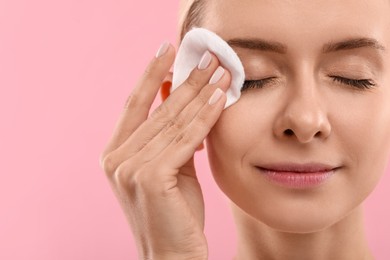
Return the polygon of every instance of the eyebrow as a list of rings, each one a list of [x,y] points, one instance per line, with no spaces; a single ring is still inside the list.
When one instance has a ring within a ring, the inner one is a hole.
[[[284,54],[287,52],[287,46],[282,44],[278,42],[269,41],[257,38],[235,38],[227,41],[228,44],[233,47],[237,47],[249,49],[254,50],[266,51]]]
[[[239,47],[254,50],[273,52],[281,54],[285,54],[287,51],[287,46],[279,42],[269,41],[257,38],[235,38],[227,41],[228,44],[233,47]],[[324,53],[334,52],[344,50],[348,50],[360,48],[369,48],[377,50],[386,51],[386,48],[373,38],[361,37],[363,38],[355,38],[337,42],[331,42],[327,43],[323,46],[322,51]]]

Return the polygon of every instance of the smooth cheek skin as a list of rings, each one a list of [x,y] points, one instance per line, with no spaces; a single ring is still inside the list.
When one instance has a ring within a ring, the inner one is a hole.
[[[291,50],[284,59],[288,73],[285,84],[267,86],[262,89],[249,89],[243,92],[239,101],[224,111],[207,138],[207,149],[210,165],[215,181],[221,189],[237,206],[250,215],[277,230],[289,232],[304,233],[319,231],[339,221],[362,203],[375,187],[385,170],[390,154],[390,57],[387,51],[383,64],[383,70],[378,74],[379,86],[370,91],[358,91],[349,86],[326,82],[316,76],[321,69],[321,56],[318,50],[323,43],[344,38],[359,25],[359,32],[378,38],[389,47],[390,40],[388,31],[390,23],[362,14],[362,3],[354,15],[350,8],[356,5],[345,3],[349,8],[323,1],[324,8],[305,6],[300,15],[286,8],[275,9],[275,4],[265,1],[259,1],[257,8],[253,1],[245,1],[240,5],[235,6],[233,1],[226,1],[233,6],[222,8],[223,14],[209,19],[206,27],[228,37],[233,36],[241,36],[250,32],[235,28],[235,24],[245,24],[242,28],[252,29],[257,25],[264,25],[253,31],[254,36],[264,37],[290,44]],[[325,183],[316,189],[296,190],[277,186],[267,181],[254,167],[263,163],[292,162],[314,162],[328,163],[342,167]],[[303,137],[313,128],[305,119],[318,117],[322,119],[322,126],[329,130],[326,136],[314,136],[302,143]],[[311,24],[318,24],[314,10],[322,10],[317,17],[326,12],[334,14],[331,19],[324,19],[320,25],[322,30],[312,30]],[[261,16],[233,16],[229,13],[234,10],[238,13],[247,13],[251,10],[264,10]],[[375,17],[382,17],[374,4],[372,9],[364,9],[365,14],[376,14]],[[283,132],[289,128],[294,129],[295,135],[287,135]],[[299,22],[299,16],[307,14],[306,21]],[[271,8],[273,16],[268,15],[267,8]],[[272,32],[267,29],[269,24],[273,28]],[[246,10],[246,4],[253,7]],[[276,17],[285,17],[275,21]],[[298,35],[293,33],[299,29]]]

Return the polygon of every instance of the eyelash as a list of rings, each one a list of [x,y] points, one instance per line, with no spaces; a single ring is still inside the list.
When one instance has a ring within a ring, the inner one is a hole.
[[[355,87],[362,90],[366,89],[370,89],[375,86],[375,82],[374,84],[370,79],[351,79],[338,76],[329,76],[334,79],[332,80],[335,82],[341,83],[347,85]],[[275,78],[264,78],[266,79],[254,80],[245,80],[242,88],[241,91],[252,88],[261,88],[268,83],[272,82]]]
[[[350,79],[337,76],[330,76],[332,77],[334,82],[337,82],[351,86],[357,87],[358,89],[362,89],[362,90],[366,89],[370,89],[375,86],[375,82],[374,84],[370,79]]]
[[[266,84],[271,82],[276,78],[264,78],[266,79],[254,80],[245,80],[242,88],[241,91],[243,91],[247,89],[254,88],[261,88]]]

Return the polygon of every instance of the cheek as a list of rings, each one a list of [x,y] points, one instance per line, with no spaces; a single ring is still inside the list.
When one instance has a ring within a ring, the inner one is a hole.
[[[250,146],[250,138],[248,138],[248,127],[244,124],[247,113],[238,113],[237,106],[239,106],[239,102],[234,105],[224,110],[220,117],[210,132],[206,139],[207,154],[209,159],[210,167],[214,178],[220,189],[226,194],[231,193],[226,188],[237,182],[240,177],[241,167],[241,159]]]
[[[240,168],[241,172],[247,169],[248,165],[252,164],[260,158],[265,157],[263,153],[272,153],[276,147],[273,132],[273,126],[278,110],[273,98],[276,95],[272,93],[265,94],[254,89],[247,92],[244,92],[238,102],[224,111],[219,119],[210,133],[210,137],[209,141],[214,150],[220,152],[215,156],[221,159],[220,163],[225,165],[227,169],[235,164]],[[234,175],[240,175],[240,172],[235,172]]]
[[[343,156],[346,164],[351,166],[358,172],[365,176],[366,183],[368,178],[375,182],[383,172],[386,167],[390,150],[390,109],[389,94],[383,92],[377,93],[369,98],[355,96],[355,101],[348,103],[348,99],[344,103],[344,105],[340,105],[331,113],[332,117],[330,119],[332,123],[333,138],[337,147],[331,147]],[[355,181],[360,179],[355,176],[351,176],[351,178],[355,177]]]
[[[276,112],[272,108],[274,105],[272,101],[264,95],[256,95],[254,90],[251,90],[253,95],[242,94],[240,99],[237,103],[223,111],[219,119],[210,132],[210,142],[216,145],[221,149],[230,154],[234,152],[235,156],[242,157],[250,149],[254,146],[260,147],[258,143],[270,138],[269,134],[272,129],[272,122]]]
[[[266,110],[266,105],[259,106],[259,103],[251,102],[250,99],[239,100],[235,105],[224,110],[219,119],[210,132],[207,138],[207,145],[213,154],[210,159],[213,160],[215,158],[219,160],[217,164],[224,165],[228,168],[236,165],[241,167],[244,163],[248,163],[246,160],[246,155],[254,149],[258,151],[265,147],[269,149],[269,145],[265,145],[270,142],[272,127],[272,119],[270,113],[270,109]],[[261,111],[268,111],[268,115],[266,112],[258,112]]]
[[[266,152],[270,152],[270,132],[272,129],[271,122],[272,120],[270,114],[258,112],[266,110],[265,106],[260,108],[258,104],[254,110],[255,101],[248,103],[249,99],[242,99],[234,105],[224,110],[219,119],[210,132],[206,139],[207,145],[207,152],[210,166],[214,179],[222,191],[231,199],[238,196],[244,196],[243,190],[250,192],[251,188],[247,184],[251,182],[248,173],[251,169],[253,162],[248,159],[251,155],[253,159],[253,151],[256,150],[256,158],[261,158],[262,151]],[[247,194],[246,199],[252,197]],[[253,192],[258,189],[252,189]]]

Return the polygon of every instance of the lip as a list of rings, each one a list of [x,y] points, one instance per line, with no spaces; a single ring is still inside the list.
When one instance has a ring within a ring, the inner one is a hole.
[[[276,164],[268,164],[256,167],[266,178],[270,182],[284,187],[300,189],[304,189],[317,187],[323,184],[333,176],[333,174],[341,167],[337,167],[326,164],[320,163],[309,163],[305,164],[287,163],[278,163]]]

